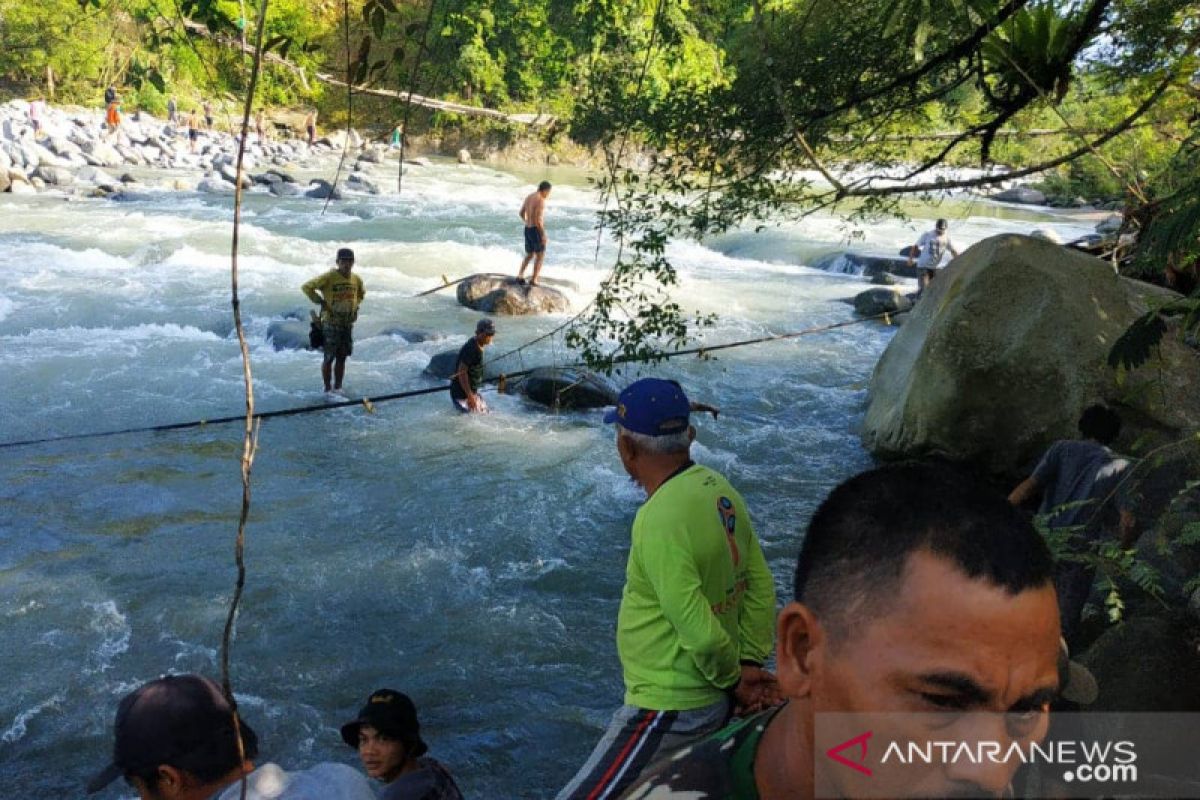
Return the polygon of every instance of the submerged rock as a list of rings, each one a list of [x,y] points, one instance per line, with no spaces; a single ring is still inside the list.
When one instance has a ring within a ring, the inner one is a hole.
[[[308,320],[286,319],[272,321],[268,326],[266,337],[276,351],[283,350],[303,350],[309,348],[309,333],[311,324]]]
[[[896,313],[910,310],[913,306],[913,301],[900,290],[891,288],[873,288],[860,293],[853,300],[856,313],[862,316],[874,316],[885,313]]]
[[[1044,193],[1031,187],[1022,185],[1023,186],[1016,186],[993,195],[992,199],[1000,201],[1023,204],[1040,205],[1044,205],[1047,199]]]
[[[303,193],[307,197],[315,199],[322,199],[331,198],[335,200],[341,200],[342,196],[341,191],[324,179],[315,179],[310,182],[310,188]]]
[[[1108,262],[1030,237],[1009,234],[989,238],[969,248],[935,279],[881,357],[870,382],[871,399],[862,430],[863,443],[876,455],[884,457],[939,455],[1011,474],[1025,471],[1053,440],[1077,436],[1076,421],[1084,408],[1099,401],[1118,407],[1126,421],[1124,441],[1132,441],[1144,433],[1161,436],[1200,426],[1200,360],[1184,344],[1168,334],[1160,348],[1163,364],[1138,379],[1154,381],[1141,392],[1117,384],[1117,373],[1105,363],[1112,344],[1149,305],[1175,295],[1169,291],[1115,276]]]
[[[918,271],[915,265],[909,266],[907,257],[873,255],[850,252],[834,252],[818,258],[809,266],[815,269],[845,274],[862,275],[870,277],[885,273],[911,278],[918,278]]]
[[[609,380],[586,370],[569,368],[539,367],[512,387],[509,392],[516,391],[534,401],[552,408],[570,409],[597,408],[616,405],[620,390]]]
[[[465,279],[457,286],[457,299],[460,304],[475,310],[505,315],[524,315],[542,313],[560,313],[570,310],[570,304],[566,296],[556,289],[540,285],[534,286],[518,283],[514,277],[496,274],[476,274]]]

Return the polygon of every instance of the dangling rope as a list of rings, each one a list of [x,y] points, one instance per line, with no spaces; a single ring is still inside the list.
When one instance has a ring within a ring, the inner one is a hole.
[[[415,84],[417,75],[425,54],[429,32],[433,21],[436,4],[436,0],[429,0],[426,18],[421,40],[409,75],[407,96],[405,102],[400,135],[400,153],[397,180],[397,190],[398,196],[402,191],[402,182],[406,152],[406,146],[413,95],[415,91]]]

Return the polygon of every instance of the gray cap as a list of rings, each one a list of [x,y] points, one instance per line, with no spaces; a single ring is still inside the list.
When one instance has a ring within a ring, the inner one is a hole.
[[[494,334],[496,333],[494,322],[490,319],[486,318],[479,320],[476,326],[476,334]]]

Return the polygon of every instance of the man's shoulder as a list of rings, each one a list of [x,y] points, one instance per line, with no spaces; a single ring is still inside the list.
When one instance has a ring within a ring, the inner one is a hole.
[[[374,800],[375,794],[370,783],[362,773],[345,764],[333,762],[322,762],[307,769],[291,771],[284,770],[274,763],[267,763],[260,766],[248,776],[246,797],[250,800],[326,800],[331,797],[341,800]],[[219,800],[237,800],[240,796],[240,782],[236,782],[219,794]]]

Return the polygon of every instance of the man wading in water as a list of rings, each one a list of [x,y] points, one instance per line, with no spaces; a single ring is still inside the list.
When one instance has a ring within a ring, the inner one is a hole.
[[[524,222],[525,256],[520,266],[517,278],[518,282],[524,283],[524,273],[531,259],[534,261],[533,273],[529,283],[530,287],[537,285],[545,254],[547,238],[544,226],[544,216],[545,200],[549,197],[552,187],[550,182],[542,180],[536,191],[526,197],[518,215]]]
[[[358,313],[358,308],[365,295],[364,285],[360,277],[351,273],[355,260],[353,251],[348,248],[342,248],[337,251],[336,268],[304,284],[301,289],[311,301],[321,306],[321,320],[324,339],[324,356],[321,369],[325,392],[341,392],[346,360],[352,353],[352,329]]]
[[[454,375],[450,378],[450,395],[453,403],[458,410],[465,413],[487,413],[488,407],[478,392],[483,380],[483,348],[491,343],[495,335],[495,324],[489,319],[482,319],[477,323],[475,336],[466,342],[459,352]]]
[[[918,279],[921,293],[926,289],[939,269],[945,252],[948,250],[954,259],[959,253],[950,241],[948,233],[948,222],[944,219],[938,219],[934,230],[922,234],[917,243],[910,248],[907,264],[911,268],[915,259],[920,273]]]

